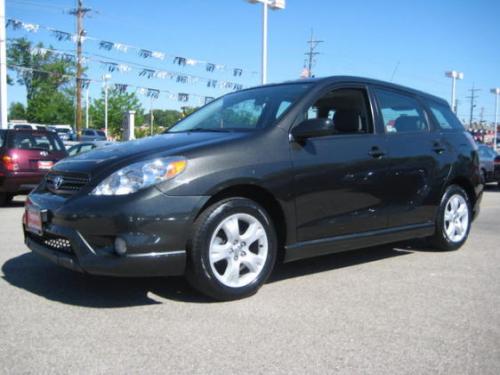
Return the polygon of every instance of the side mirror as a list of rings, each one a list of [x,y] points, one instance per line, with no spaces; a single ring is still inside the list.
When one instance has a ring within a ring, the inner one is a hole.
[[[334,133],[334,128],[332,120],[325,118],[317,118],[303,121],[292,129],[291,133],[295,141],[302,141],[308,138],[319,137],[331,135]]]

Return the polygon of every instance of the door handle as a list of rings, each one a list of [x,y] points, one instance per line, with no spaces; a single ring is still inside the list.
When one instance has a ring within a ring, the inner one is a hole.
[[[385,152],[378,147],[376,146],[375,146],[367,153],[374,158],[378,159],[381,158],[386,155],[386,152]]]
[[[446,149],[441,143],[437,142],[435,142],[432,148],[433,151],[439,154],[440,154],[447,150]]]

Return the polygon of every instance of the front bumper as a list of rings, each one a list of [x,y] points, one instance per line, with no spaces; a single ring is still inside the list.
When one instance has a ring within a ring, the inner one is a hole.
[[[26,204],[32,205],[43,212],[43,234],[35,234],[26,230],[24,225],[25,243],[31,250],[61,266],[77,271],[91,274],[117,276],[130,276],[134,277],[183,275],[186,262],[186,245],[194,217],[209,197],[168,196],[153,188],[130,196],[112,197],[100,197],[86,196],[65,198],[46,192],[32,192]],[[114,241],[118,236],[127,242],[127,253],[119,256],[114,250]]]

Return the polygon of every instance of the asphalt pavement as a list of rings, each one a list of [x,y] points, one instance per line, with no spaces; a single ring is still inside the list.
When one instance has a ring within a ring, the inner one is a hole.
[[[484,196],[481,214],[473,226],[469,240],[461,250],[452,252],[434,252],[419,241],[360,250],[281,265],[275,271],[270,281],[253,297],[235,302],[214,303],[192,290],[182,278],[121,279],[86,276],[60,268],[30,253],[24,245],[21,231],[22,197],[17,198],[10,207],[0,209],[0,373],[105,373],[128,374],[132,373],[213,374],[239,373],[254,374],[294,373],[301,374],[500,374],[500,189],[489,189]]]

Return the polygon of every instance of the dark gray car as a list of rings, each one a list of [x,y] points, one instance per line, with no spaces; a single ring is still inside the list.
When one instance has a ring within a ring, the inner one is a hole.
[[[79,138],[80,141],[106,141],[107,139],[105,132],[100,130],[92,129],[83,129],[82,134]]]
[[[495,182],[494,175],[494,170],[495,166],[494,163],[496,156],[497,158],[497,153],[490,147],[483,144],[478,145],[478,150],[480,162],[480,166],[483,179],[485,183]]]

